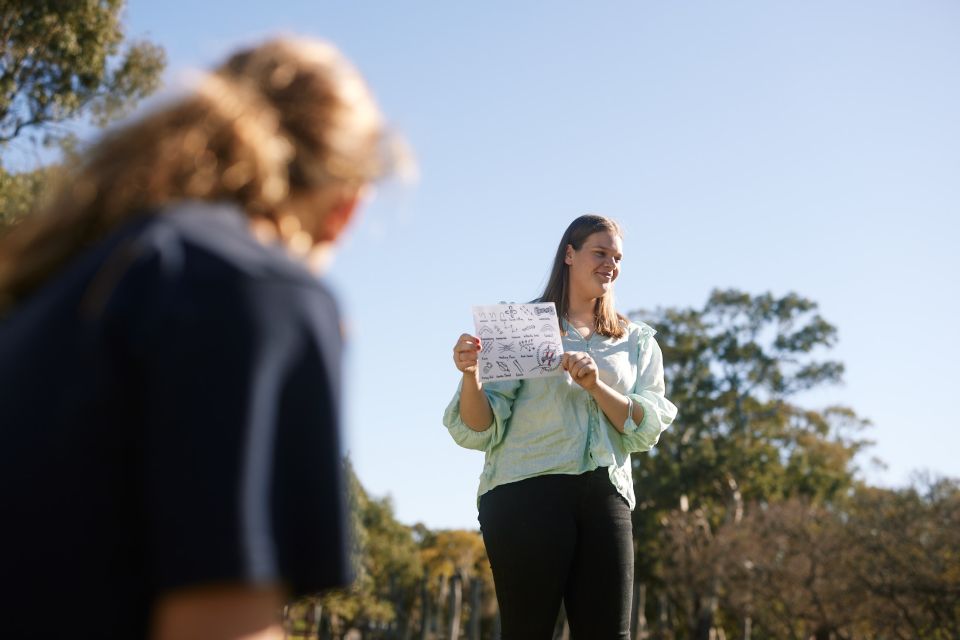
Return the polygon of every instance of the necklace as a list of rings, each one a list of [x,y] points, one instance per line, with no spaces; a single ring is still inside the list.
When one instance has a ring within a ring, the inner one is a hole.
[[[568,326],[574,330],[576,337],[582,341],[587,342],[592,337],[596,330],[591,326],[587,324],[583,324],[582,326],[578,326],[566,315],[565,320]],[[588,329],[588,331],[585,335],[580,329]]]

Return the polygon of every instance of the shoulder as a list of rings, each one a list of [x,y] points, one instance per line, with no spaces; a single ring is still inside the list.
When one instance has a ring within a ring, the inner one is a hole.
[[[318,320],[338,325],[335,301],[323,284],[304,266],[287,256],[281,248],[263,245],[250,233],[245,215],[233,206],[204,203],[186,203],[146,214],[128,228],[109,261],[115,263],[102,271],[107,275],[103,308],[109,316],[119,315],[131,320],[136,318],[152,325],[164,318],[193,325],[214,322],[245,325],[251,331],[275,330],[277,325],[294,326],[308,325]]]
[[[303,265],[291,259],[279,245],[268,246],[257,240],[250,231],[248,217],[239,209],[229,204],[188,202],[167,207],[150,213],[146,221],[135,234],[134,242],[140,252],[162,258],[167,268],[179,273],[196,277],[210,276],[224,278],[232,274],[238,279],[261,280],[281,280],[293,283],[313,284],[316,280]]]
[[[652,338],[657,332],[653,327],[639,320],[632,319],[621,316],[621,326],[626,330],[625,338],[629,340],[636,340],[645,341],[649,338]]]

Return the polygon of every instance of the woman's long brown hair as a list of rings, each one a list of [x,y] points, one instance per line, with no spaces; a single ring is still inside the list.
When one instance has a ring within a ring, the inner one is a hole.
[[[569,268],[565,260],[568,245],[579,251],[588,237],[594,233],[602,231],[608,231],[622,237],[622,232],[619,226],[614,220],[598,215],[587,214],[577,218],[568,226],[559,243],[549,278],[543,293],[538,300],[542,302],[553,302],[556,306],[559,316],[565,318],[569,310]],[[596,301],[594,312],[594,329],[596,333],[608,337],[620,338],[624,335],[627,319],[615,310],[612,288]]]

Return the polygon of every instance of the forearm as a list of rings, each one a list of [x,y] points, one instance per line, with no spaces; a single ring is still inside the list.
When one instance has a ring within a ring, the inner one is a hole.
[[[487,430],[493,423],[493,415],[489,400],[483,390],[481,384],[474,373],[465,373],[464,373],[460,397],[460,409],[461,419],[470,429],[480,432]]]
[[[153,611],[150,635],[151,640],[281,640],[284,636],[280,620],[280,613],[285,599],[284,594],[279,588],[235,585],[224,585],[211,587],[200,587],[178,591],[161,597]]]
[[[629,401],[628,397],[616,391],[601,381],[598,381],[596,386],[590,392],[592,396],[608,420],[618,432],[623,433],[623,429],[627,416],[628,406],[632,404],[633,414],[633,421],[639,425],[644,419],[644,410],[638,403]]]

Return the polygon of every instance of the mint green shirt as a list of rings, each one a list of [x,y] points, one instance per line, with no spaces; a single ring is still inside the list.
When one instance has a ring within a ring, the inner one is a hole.
[[[614,428],[594,399],[565,373],[558,377],[492,382],[482,384],[494,416],[492,425],[482,433],[472,430],[463,422],[460,413],[460,387],[445,410],[443,423],[459,446],[485,452],[485,463],[480,478],[478,497],[500,485],[546,474],[581,474],[603,466],[608,469],[610,480],[632,509],[635,505],[630,454],[649,451],[676,416],[677,409],[665,396],[662,354],[651,327],[639,322],[631,322],[622,338],[609,338],[595,334],[584,340],[575,329],[566,325],[567,335],[562,338],[564,351],[583,351],[589,353],[597,364],[602,381],[643,408],[644,416],[640,424],[635,423],[632,415],[626,418],[622,434]]]

